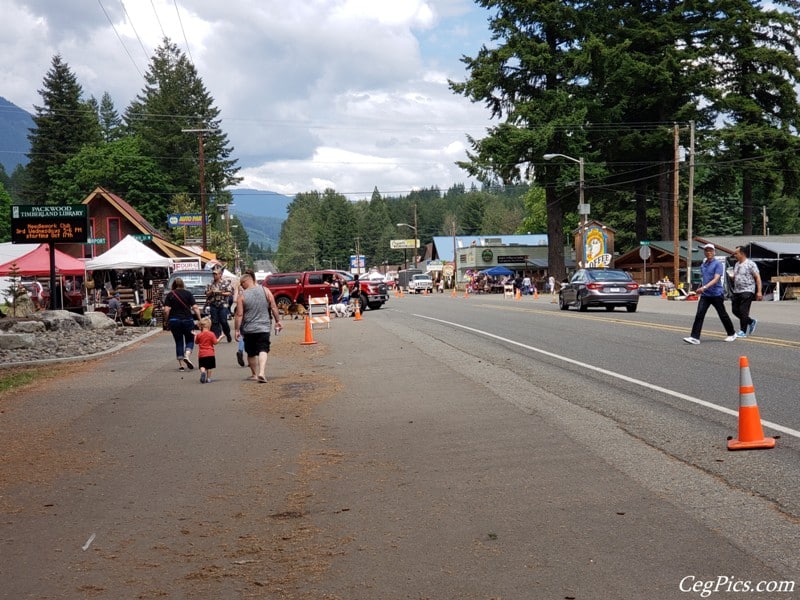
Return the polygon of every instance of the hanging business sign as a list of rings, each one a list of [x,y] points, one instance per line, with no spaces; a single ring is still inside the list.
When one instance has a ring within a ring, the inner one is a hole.
[[[403,240],[390,240],[390,249],[413,249],[420,246],[418,240],[410,239],[405,239]]]
[[[11,205],[11,239],[13,243],[86,243],[88,239],[88,206],[82,204],[78,205],[52,206],[28,205]]]
[[[167,223],[168,227],[192,226],[197,227],[202,227],[203,221],[202,213],[187,213],[183,214],[168,214],[167,219]]]
[[[605,268],[609,267],[613,256],[608,251],[608,240],[607,235],[601,227],[593,226],[586,230],[584,239],[585,257],[585,266],[589,268]]]

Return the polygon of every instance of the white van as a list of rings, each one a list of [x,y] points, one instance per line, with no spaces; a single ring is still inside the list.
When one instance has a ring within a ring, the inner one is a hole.
[[[190,291],[193,295],[198,306],[202,312],[206,302],[206,288],[213,280],[213,272],[210,270],[179,270],[173,272],[168,279],[164,289],[164,295],[171,291],[174,280],[178,278],[182,279],[184,283],[184,288]]]

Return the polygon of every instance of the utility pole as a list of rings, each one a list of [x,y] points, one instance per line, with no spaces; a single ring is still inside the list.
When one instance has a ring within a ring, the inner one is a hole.
[[[674,158],[673,181],[673,230],[674,250],[673,265],[674,271],[673,280],[676,285],[680,281],[679,276],[680,252],[679,229],[679,211],[678,207],[679,189],[679,126],[675,122],[673,131],[674,141]]]
[[[418,260],[418,232],[417,225],[418,227],[417,220],[417,206],[415,202],[414,207],[414,228],[413,226],[415,236],[414,240],[414,268],[417,268]]]
[[[182,133],[196,133],[198,137],[199,179],[201,204],[202,226],[202,250],[206,252],[207,246],[207,216],[204,161],[204,149],[203,134],[208,133],[214,133],[218,130],[207,128],[199,128],[197,129],[182,129]]]
[[[695,162],[695,123],[692,119],[689,123],[690,138],[689,157],[688,190],[687,207],[687,270],[686,275],[687,291],[691,289],[692,277],[693,239],[693,195]]]
[[[453,290],[455,291],[457,288],[457,277],[458,275],[457,258],[456,227],[455,216],[451,224],[451,229],[453,240],[453,256],[454,254],[453,263]]]

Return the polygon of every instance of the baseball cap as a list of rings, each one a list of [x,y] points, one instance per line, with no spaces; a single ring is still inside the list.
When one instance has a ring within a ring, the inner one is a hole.
[[[709,243],[708,243],[703,246],[704,251],[706,249],[708,249],[715,250],[715,246],[713,244]]]

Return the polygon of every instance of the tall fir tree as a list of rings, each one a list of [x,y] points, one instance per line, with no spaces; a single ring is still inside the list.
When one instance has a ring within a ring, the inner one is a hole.
[[[82,100],[83,91],[74,74],[59,54],[52,58],[51,68],[46,75],[39,93],[43,101],[42,106],[35,106],[34,127],[30,131],[28,138],[30,142],[29,162],[26,169],[27,174],[24,182],[23,195],[25,202],[32,204],[50,204],[51,179],[53,170],[63,165],[69,158],[78,153],[84,144],[99,142],[99,126],[96,115],[89,102]]]
[[[514,183],[534,176],[550,183],[546,188],[549,244],[548,257],[550,271],[560,278],[566,274],[562,240],[563,236],[564,203],[568,197],[573,207],[577,196],[567,194],[553,182],[567,180],[562,164],[541,164],[544,153],[560,153],[572,156],[584,156],[587,150],[584,126],[588,109],[581,89],[586,67],[580,60],[580,49],[585,33],[582,18],[583,3],[570,1],[476,0],[479,5],[494,12],[489,20],[493,43],[481,47],[476,56],[462,58],[469,74],[466,82],[451,82],[451,90],[476,102],[484,102],[492,117],[502,121],[489,129],[487,136],[479,140],[468,137],[472,150],[459,165],[486,185],[500,178],[503,183]],[[473,210],[460,224],[464,231],[479,230],[483,218]]]
[[[112,142],[118,139],[124,135],[123,122],[114,105],[112,98],[108,92],[104,92],[99,105],[98,116],[104,142]]]
[[[768,10],[752,0],[731,0],[721,5],[710,1],[698,5],[703,11],[702,42],[707,63],[714,66],[714,85],[708,88],[707,99],[723,125],[709,137],[722,166],[715,171],[718,187],[730,189],[730,182],[737,182],[741,203],[741,224],[739,232],[744,235],[753,235],[753,205],[764,206],[785,195],[797,195],[800,169],[798,130],[800,123],[800,106],[797,99],[797,90],[800,85],[800,5],[793,0],[771,2]]]
[[[162,171],[167,174],[172,192],[199,195],[199,158],[200,146],[197,137],[202,136],[206,190],[209,214],[213,212],[215,196],[228,187],[238,183],[236,160],[230,158],[232,150],[226,135],[220,128],[220,114],[195,67],[177,46],[166,37],[161,46],[157,48],[145,76],[145,87],[125,111],[124,120],[129,131],[139,136],[143,146],[143,152],[158,161]],[[185,130],[205,130],[192,133]]]

